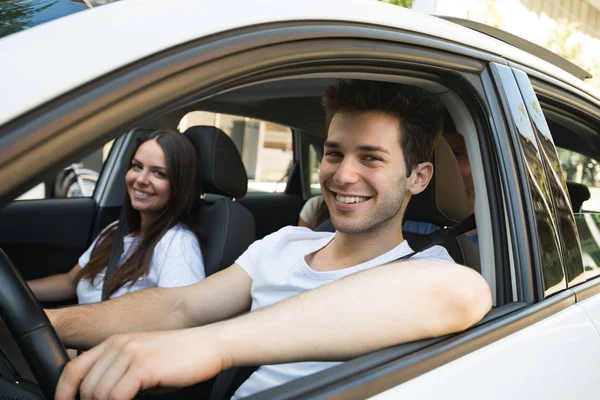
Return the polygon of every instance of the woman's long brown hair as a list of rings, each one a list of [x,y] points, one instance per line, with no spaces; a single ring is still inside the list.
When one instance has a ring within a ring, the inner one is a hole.
[[[108,297],[126,284],[132,285],[140,278],[148,274],[155,247],[166,232],[178,223],[182,223],[195,234],[202,248],[204,243],[201,231],[193,219],[194,210],[201,201],[202,188],[198,172],[196,152],[192,142],[184,135],[172,130],[159,130],[153,132],[147,137],[139,142],[133,151],[128,164],[129,168],[140,145],[149,140],[156,140],[164,152],[167,166],[166,174],[170,185],[170,197],[165,207],[157,214],[141,237],[141,241],[130,256],[117,268],[106,283]],[[89,263],[78,272],[75,281],[86,279],[90,280],[93,285],[96,278],[107,266],[117,227],[116,223],[100,235],[92,252]],[[125,214],[130,234],[140,234],[141,222],[140,213],[132,207],[130,197],[127,190],[124,202]]]

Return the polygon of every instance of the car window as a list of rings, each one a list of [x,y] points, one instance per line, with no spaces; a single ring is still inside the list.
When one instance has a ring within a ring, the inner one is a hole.
[[[573,205],[578,208],[572,210],[576,213],[583,212],[600,212],[600,163],[595,159],[577,152],[559,147],[557,149],[564,177],[570,184],[579,184],[583,189],[587,188],[589,191],[589,199],[585,200],[581,199],[572,199],[572,202],[576,201]],[[570,195],[577,195],[573,191]],[[579,185],[571,185],[571,187],[576,187]]]
[[[567,183],[579,234],[586,279],[600,274],[600,163],[591,157],[563,148],[557,148],[563,172]]]
[[[79,161],[66,166],[54,176],[51,180],[39,183],[15,199],[16,200],[28,200],[52,198],[70,198],[89,197],[93,196],[97,182],[103,166],[111,150],[114,141],[111,140]]]
[[[311,196],[321,194],[321,189],[319,179],[319,174],[320,162],[313,144],[309,145],[309,154],[308,163],[309,161],[310,190]]]
[[[231,137],[241,155],[248,177],[248,192],[275,193],[285,192],[289,171],[293,163],[292,131],[289,127],[261,120],[233,115],[199,111],[195,111],[185,115],[179,123],[179,130],[183,132],[189,127],[197,125],[209,125],[218,127]]]

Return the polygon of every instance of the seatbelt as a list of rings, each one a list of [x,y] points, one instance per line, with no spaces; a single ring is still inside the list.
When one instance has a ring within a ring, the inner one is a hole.
[[[117,268],[124,249],[123,239],[128,229],[125,214],[125,207],[122,207],[117,228],[115,234],[105,273],[103,284],[101,301],[105,301],[109,298],[107,282]]]
[[[413,252],[392,261],[397,261],[409,259],[416,254],[426,250],[436,245],[440,245],[445,243],[449,240],[457,237],[476,228],[475,217],[473,213],[469,217],[452,227],[439,230],[429,235],[432,239],[427,241],[424,245],[419,248],[413,249]]]
[[[257,366],[247,366],[245,367],[232,368],[218,374],[213,385],[209,398],[209,400],[227,400],[231,399],[237,390],[259,367]]]
[[[234,368],[221,373],[217,376],[210,395],[209,400],[219,400],[231,398],[235,392],[259,367],[257,366]],[[450,228],[444,228],[428,235],[432,238],[422,246],[412,250],[414,251],[391,262],[409,259],[416,254],[428,249],[436,245],[440,245],[444,243],[476,228],[475,218],[474,213],[464,220]]]

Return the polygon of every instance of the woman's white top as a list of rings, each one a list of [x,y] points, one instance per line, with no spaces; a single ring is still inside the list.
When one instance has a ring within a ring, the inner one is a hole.
[[[131,286],[130,282],[124,285],[112,294],[110,298],[118,297],[131,292],[154,287],[176,287],[190,285],[206,278],[203,259],[199,243],[194,233],[181,224],[177,224],[169,230],[165,234],[155,246],[148,274],[140,278]],[[105,268],[94,280],[95,285],[91,284],[90,280],[84,279],[80,280],[77,286],[77,294],[79,304],[93,303],[101,301],[104,278],[106,270]],[[119,263],[119,267],[124,261],[132,253],[140,242],[141,238],[128,235],[123,238],[123,250]],[[88,263],[93,249],[98,239],[97,237],[92,244],[79,259],[79,264],[83,269]],[[108,226],[105,230],[115,225],[118,221]]]

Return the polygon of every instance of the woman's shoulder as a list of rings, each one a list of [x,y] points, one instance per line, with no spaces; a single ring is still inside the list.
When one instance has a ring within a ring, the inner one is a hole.
[[[196,234],[188,227],[182,223],[178,223],[169,229],[163,236],[158,243],[163,246],[168,246],[175,242],[183,242],[191,244],[197,244],[198,240]]]
[[[307,200],[307,204],[309,204],[313,206],[317,206],[323,203],[324,202],[324,198],[322,194],[319,194],[312,197]]]
[[[308,212],[313,213],[323,202],[324,204],[324,197],[321,195],[317,195],[308,199],[305,203],[302,209],[303,212]]]
[[[186,268],[191,266],[193,270],[198,267],[202,268],[202,253],[199,242],[195,234],[184,224],[179,223],[168,230],[159,241],[154,249],[152,267],[160,275],[167,265],[170,265],[169,269],[173,269],[173,263]]]

